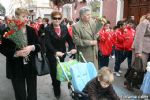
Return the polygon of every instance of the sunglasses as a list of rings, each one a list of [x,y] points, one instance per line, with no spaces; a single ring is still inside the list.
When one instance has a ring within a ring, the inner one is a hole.
[[[56,20],[61,20],[61,18],[59,17],[54,17],[51,19]]]

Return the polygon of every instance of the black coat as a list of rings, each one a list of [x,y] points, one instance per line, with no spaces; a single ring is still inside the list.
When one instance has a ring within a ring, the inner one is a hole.
[[[44,24],[41,24],[38,32],[38,36],[41,37],[45,36],[45,28],[49,26],[49,24],[46,25],[48,26],[44,26]]]
[[[26,26],[27,31],[27,35],[28,45],[35,45],[35,51],[30,53],[29,60],[28,64],[26,65],[23,64],[23,57],[14,57],[14,55],[17,49],[16,48],[16,44],[12,41],[8,39],[4,38],[2,38],[2,44],[0,46],[0,51],[5,57],[6,55],[6,72],[7,78],[12,79],[16,79],[20,78],[31,77],[37,75],[37,73],[35,67],[35,54],[40,50],[39,45],[39,43],[34,29],[28,26]]]
[[[67,42],[69,46],[69,50],[74,49],[75,47],[75,46],[71,37],[69,34],[67,27],[64,25],[60,25],[61,31],[61,36],[59,37],[56,33],[54,29],[53,24],[49,25],[48,28],[47,26],[45,30],[46,34],[45,39],[46,52],[48,59],[50,62],[51,65],[52,63],[52,67],[55,66],[56,66],[56,60],[55,55],[57,51],[60,51],[64,53],[66,52],[66,42]]]

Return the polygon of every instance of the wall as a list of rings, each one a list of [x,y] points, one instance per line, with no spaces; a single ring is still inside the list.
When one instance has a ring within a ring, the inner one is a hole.
[[[77,10],[75,10],[73,5],[72,12],[72,18],[75,19],[79,17],[79,12],[80,8],[83,8],[81,7],[88,5],[85,3],[81,3],[79,1],[76,9]]]
[[[117,0],[103,0],[103,16],[107,16],[105,17],[110,21],[112,26],[116,25],[116,21],[117,9]]]

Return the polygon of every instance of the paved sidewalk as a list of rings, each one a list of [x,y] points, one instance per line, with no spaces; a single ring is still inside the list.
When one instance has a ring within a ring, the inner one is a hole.
[[[38,100],[56,100],[53,93],[53,88],[51,84],[51,80],[49,75],[45,75],[47,76],[42,76],[38,77]],[[70,94],[68,88],[67,89],[67,84],[68,83],[64,82],[62,83],[61,84],[61,100],[71,100],[71,97],[68,95]]]
[[[5,70],[6,70],[5,67],[5,57],[0,54],[0,100],[15,100],[14,98],[14,94],[12,86],[10,80],[6,79]],[[45,75],[47,76],[39,76],[38,79],[37,94],[38,92],[38,100],[56,100],[53,94],[53,89],[51,83],[51,79],[49,75]],[[113,85],[115,89],[115,90],[120,97],[125,97],[120,99],[123,100],[137,100],[135,99],[125,99],[128,97],[132,97],[132,98],[136,96],[140,95],[140,94],[139,90],[135,90],[134,92],[129,91],[125,88],[123,87],[123,83],[125,79],[124,80],[124,75],[123,73],[121,77],[115,77],[115,83],[114,81]],[[61,85],[61,93],[62,91],[61,99],[59,100],[71,100],[71,99],[68,88],[67,87],[67,83],[65,82],[64,81]],[[126,68],[127,70],[126,64],[127,66],[126,61],[121,65],[121,69],[125,74]],[[113,70],[114,63],[114,59],[111,58],[110,61],[110,66]],[[139,98],[138,100],[140,100]]]

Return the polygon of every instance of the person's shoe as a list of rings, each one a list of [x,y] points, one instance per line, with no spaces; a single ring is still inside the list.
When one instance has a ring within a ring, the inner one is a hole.
[[[124,83],[125,88],[126,88],[130,91],[134,91],[130,83],[126,81]]]
[[[129,83],[127,81],[124,81],[124,86],[125,86]]]
[[[139,89],[140,89],[141,86],[137,85],[133,85],[134,88]]]
[[[118,77],[122,76],[117,72],[115,72],[115,75]]]
[[[54,90],[54,94],[57,99],[59,99],[61,94],[61,90],[60,87],[54,87],[53,90]]]
[[[55,96],[57,100],[61,99],[60,98],[60,96]]]
[[[121,74],[124,73],[120,70],[118,71],[120,75]]]

